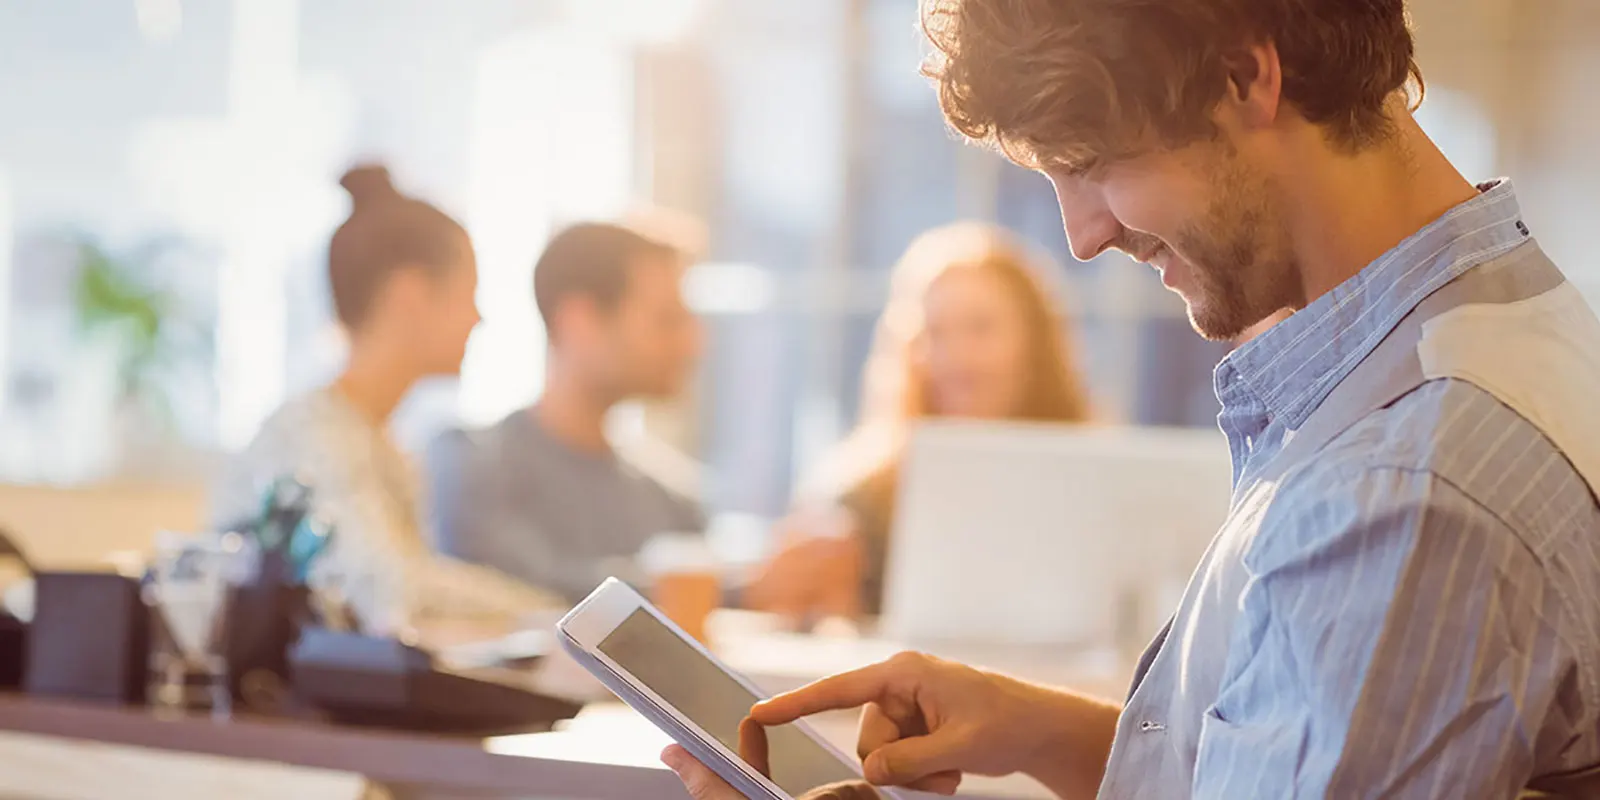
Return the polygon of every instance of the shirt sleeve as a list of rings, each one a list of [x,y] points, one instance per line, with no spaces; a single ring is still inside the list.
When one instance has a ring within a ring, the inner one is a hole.
[[[1427,472],[1366,468],[1321,483],[1306,503],[1271,511],[1243,559],[1252,576],[1244,592],[1218,699],[1202,721],[1193,791],[1195,798],[1308,797],[1504,798],[1516,796],[1533,773],[1536,743],[1576,670],[1575,657],[1559,635],[1563,604],[1534,555],[1503,521],[1450,484]]]
[[[568,604],[555,594],[520,581],[498,569],[435,554],[416,561],[411,575],[418,597],[413,606],[415,617],[450,620],[479,618],[516,624],[539,612],[566,608]]]
[[[335,591],[352,608],[366,633],[388,635],[431,618],[515,620],[555,604],[555,598],[489,569],[461,563],[432,553],[418,528],[415,496],[395,496],[395,489],[380,478],[380,466],[342,431],[322,430],[300,456],[295,474],[313,488],[313,510],[334,525],[335,535],[326,554],[316,563],[310,578],[321,589]]]

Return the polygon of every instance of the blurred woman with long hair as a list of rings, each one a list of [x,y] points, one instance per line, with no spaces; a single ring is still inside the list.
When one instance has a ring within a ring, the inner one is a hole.
[[[983,223],[961,222],[934,229],[916,238],[894,269],[889,302],[879,321],[865,370],[861,422],[821,469],[819,479],[803,491],[795,513],[783,523],[784,547],[750,584],[745,597],[750,605],[797,619],[819,616],[855,616],[878,611],[900,472],[909,435],[918,422],[932,417],[1075,424],[1091,419],[1090,404],[1064,316],[1045,279],[1041,260],[1005,229]]]

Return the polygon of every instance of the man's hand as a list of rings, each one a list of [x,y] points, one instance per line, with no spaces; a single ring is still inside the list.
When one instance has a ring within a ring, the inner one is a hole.
[[[867,781],[879,786],[899,786],[940,794],[954,794],[965,773],[994,776],[1025,772],[1062,797],[1092,797],[1101,783],[1120,709],[1111,704],[917,654],[903,654],[883,663],[827,679],[757,705],[740,729],[740,756],[765,774],[768,766],[765,727],[782,725],[825,711],[863,707],[858,747]],[[696,800],[740,800],[738,793],[679,747],[663,752],[663,761],[677,773]],[[875,797],[869,787],[855,783],[818,789],[801,800],[855,800]]]
[[[953,795],[964,773],[993,776],[1024,772],[1062,796],[1092,796],[1101,781],[1120,709],[1100,701],[917,654],[903,654],[883,663],[827,679],[755,706],[750,719],[764,726],[782,725],[824,711],[863,707],[858,747],[867,780],[875,785],[903,787]]]
[[[812,617],[836,616],[853,619],[860,615],[860,588],[864,557],[859,539],[854,532],[854,523],[846,512],[840,511],[833,515],[797,515],[781,523],[783,543],[776,555],[759,570],[745,590],[744,602],[752,608],[776,614],[792,623]]]

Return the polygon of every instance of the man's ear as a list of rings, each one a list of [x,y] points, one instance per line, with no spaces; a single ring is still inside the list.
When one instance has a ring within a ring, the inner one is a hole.
[[[557,305],[547,334],[552,342],[559,340],[564,342],[587,339],[600,322],[600,310],[592,297],[581,294],[572,294]]]
[[[1220,115],[1231,119],[1247,130],[1269,127],[1277,122],[1282,98],[1282,66],[1275,44],[1267,42],[1240,49],[1224,56],[1223,61],[1227,79],[1224,94],[1218,110]]]

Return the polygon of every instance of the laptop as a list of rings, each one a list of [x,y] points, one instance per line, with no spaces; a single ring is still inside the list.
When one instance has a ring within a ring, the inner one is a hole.
[[[917,647],[940,642],[1086,646],[1126,644],[1125,637],[1149,637],[1173,609],[1191,573],[1227,515],[1231,490],[1230,458],[1224,437],[1216,430],[1073,426],[939,421],[920,426],[909,442],[890,547],[881,630],[884,635]]]

